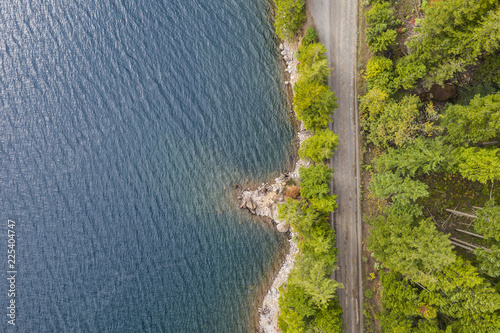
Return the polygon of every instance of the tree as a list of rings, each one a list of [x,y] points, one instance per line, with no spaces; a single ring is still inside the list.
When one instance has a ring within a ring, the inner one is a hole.
[[[372,142],[377,146],[386,148],[392,143],[398,146],[403,146],[412,142],[419,131],[419,127],[417,124],[417,119],[419,115],[419,107],[420,101],[418,97],[413,95],[406,96],[399,102],[383,99],[384,95],[379,93],[378,98],[377,95],[371,96],[376,102],[373,106],[364,104],[370,100],[362,100],[362,110],[367,107],[369,115],[369,121],[363,122],[365,128],[369,133],[366,135],[368,140]]]
[[[500,308],[500,295],[493,289],[489,283],[479,276],[477,269],[468,262],[464,261],[461,257],[456,257],[455,262],[438,270],[432,272],[433,280],[424,281],[421,283],[429,292],[422,295],[424,300],[431,304],[439,306],[439,311],[454,318],[461,318],[481,313],[485,314],[493,312]]]
[[[375,257],[379,260],[383,262],[386,267],[397,271],[413,280],[421,283],[425,281],[433,280],[431,273],[453,263],[456,257],[452,250],[452,246],[448,239],[448,236],[437,231],[433,223],[428,220],[420,220],[416,226],[413,219],[410,215],[398,215],[390,214],[386,219],[380,215],[372,224],[374,227],[371,231],[368,241],[368,246],[369,250],[374,252]]]
[[[479,269],[484,272],[488,275],[492,277],[500,277],[500,247],[497,245],[493,245],[490,250],[488,250],[481,248],[477,248],[474,252],[476,255],[479,262]]]
[[[444,114],[442,123],[447,132],[447,140],[456,145],[468,145],[480,142],[484,142],[496,139],[500,137],[500,92],[482,97],[478,94],[471,100],[469,105],[465,106],[461,105],[452,105],[448,106]]]
[[[325,85],[328,83],[328,78],[331,73],[331,69],[327,59],[323,59],[312,62],[309,67],[302,67],[299,72],[300,76],[300,81],[303,82],[320,84]]]
[[[417,57],[412,54],[397,60],[396,65],[395,71],[396,75],[395,84],[394,83],[395,88],[401,86],[405,89],[412,89],[419,79],[423,78],[427,74],[427,69],[424,63],[418,61]]]
[[[329,130],[319,130],[317,133],[303,142],[299,150],[299,154],[300,158],[310,160],[316,163],[322,162],[323,160],[331,158],[334,154],[334,152],[337,148],[339,143],[338,135]]]
[[[478,181],[483,184],[500,180],[500,148],[495,149],[481,148],[467,148],[461,150],[460,156],[461,162],[459,165],[459,170],[463,177],[473,181]]]
[[[414,204],[419,198],[428,197],[427,185],[419,181],[408,178],[410,177],[402,178],[391,171],[373,175],[370,185],[370,190],[374,196],[383,199],[392,199],[392,206],[390,211],[397,214],[409,214],[415,216],[421,215],[421,208]]]
[[[295,92],[294,101],[295,111],[298,118],[304,122],[306,129],[313,131],[317,131],[322,129],[326,129],[333,113],[335,108],[337,107],[335,94],[331,91],[329,87],[318,83],[298,83],[294,86]]]
[[[333,301],[329,303],[329,306],[323,309],[315,314],[315,318],[312,326],[316,329],[311,332],[326,333],[324,332],[333,333],[339,333],[343,332],[343,328],[342,315],[343,311],[338,301]]]
[[[312,27],[308,27],[306,30],[305,34],[301,42],[301,47],[304,47],[310,44],[317,43],[318,39],[318,35],[316,30]]]
[[[275,0],[276,8],[275,21],[274,25],[276,30],[276,33],[280,39],[285,40],[290,40],[301,26],[305,19],[305,4],[304,0]]]
[[[338,288],[343,286],[339,283],[329,278],[329,277],[333,272],[333,268],[324,262],[307,255],[299,256],[296,261],[296,268],[290,276],[288,283],[296,285],[303,289],[313,306],[318,309],[325,309],[331,301],[333,301],[336,296],[337,287]]]
[[[280,309],[280,315],[278,319],[278,325],[283,332],[297,333],[304,332],[311,317],[315,314],[316,310],[309,297],[303,288],[294,284],[288,284],[280,288],[280,297],[278,302]]]
[[[323,44],[319,43],[312,43],[299,47],[297,55],[297,59],[299,62],[298,68],[299,74],[304,67],[309,67],[315,62],[327,59],[326,52],[326,48]]]
[[[434,1],[422,5],[425,15],[425,19],[421,20],[420,26],[416,28],[416,33],[410,40],[408,46],[411,51],[410,58],[407,63],[425,64],[427,73],[421,72],[415,73],[415,79],[423,78],[428,72],[430,74],[425,81],[425,86],[429,87],[435,83],[442,85],[446,80],[451,79],[455,74],[464,70],[466,66],[476,63],[477,57],[484,52],[490,53],[498,49],[500,38],[500,29],[497,23],[500,18],[500,8],[496,1],[486,0],[469,1],[465,0],[448,0],[444,1]]]
[[[367,25],[369,26],[366,30],[366,42],[368,45],[371,52],[375,53],[384,52],[390,47],[394,45],[397,36],[397,32],[394,28],[402,23],[394,18],[393,11],[388,2],[375,3],[370,10],[366,12],[365,16]]]
[[[377,171],[380,173],[387,171],[394,171],[397,175],[413,177],[427,175],[438,172],[450,172],[454,171],[458,162],[455,157],[455,149],[449,145],[445,145],[441,140],[433,139],[429,139],[418,137],[414,142],[407,146],[395,149],[389,147],[386,153],[378,157],[374,162]]]
[[[332,179],[333,170],[325,165],[319,165],[315,166],[311,166],[308,168],[300,167],[299,172],[301,179],[301,197],[308,199],[319,198],[324,197],[329,195],[330,191],[329,183]]]
[[[366,73],[364,77],[367,81],[368,89],[372,89],[377,88],[387,93],[390,93],[394,90],[393,87],[394,76],[395,77],[392,60],[389,59],[382,56],[374,56],[370,58],[367,64]]]
[[[495,205],[495,201],[490,199],[482,209],[478,210],[477,217],[474,222],[474,227],[477,233],[481,234],[487,239],[491,240],[500,241],[500,206]]]

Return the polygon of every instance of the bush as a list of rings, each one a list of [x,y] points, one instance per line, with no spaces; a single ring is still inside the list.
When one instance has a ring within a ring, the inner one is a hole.
[[[298,186],[287,186],[285,191],[285,195],[287,198],[291,198],[296,199],[299,195],[300,191],[300,187]]]
[[[318,40],[318,36],[317,32],[313,27],[309,27],[306,31],[301,43],[302,48],[303,47],[313,43],[316,43]]]

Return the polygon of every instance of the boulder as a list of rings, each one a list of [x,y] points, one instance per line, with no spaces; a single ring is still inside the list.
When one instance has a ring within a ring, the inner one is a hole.
[[[254,211],[257,207],[257,206],[253,201],[252,199],[248,198],[245,203],[246,209],[247,207],[250,211],[254,212]]]
[[[277,227],[276,227],[278,231],[283,233],[288,232],[289,228],[289,226],[288,222],[279,222],[281,223],[277,224]]]
[[[284,48],[284,47],[283,43],[280,43],[279,48],[279,50],[283,50]]]
[[[431,96],[434,100],[441,101],[446,101],[453,97],[455,97],[457,93],[455,85],[454,85],[450,83],[446,83],[443,87],[437,84],[433,85],[431,88]]]

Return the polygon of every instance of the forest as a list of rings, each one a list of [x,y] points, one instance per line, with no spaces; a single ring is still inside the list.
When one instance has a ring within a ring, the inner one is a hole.
[[[365,283],[365,332],[500,332],[500,192],[497,188],[500,178],[500,6],[496,0],[373,1],[364,2],[365,44],[369,58],[361,71],[362,87],[359,91],[359,112],[363,150],[364,185],[362,205],[369,231],[366,241],[365,274],[370,274],[369,282]]]

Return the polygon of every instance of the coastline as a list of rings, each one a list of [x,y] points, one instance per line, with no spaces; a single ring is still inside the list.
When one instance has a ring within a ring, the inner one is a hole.
[[[278,231],[289,234],[288,245],[279,270],[270,279],[273,283],[268,287],[263,288],[265,294],[259,296],[257,314],[256,332],[263,333],[277,333],[282,331],[278,328],[279,304],[279,287],[287,281],[289,275],[295,264],[295,257],[299,251],[293,239],[294,234],[289,229],[288,221],[279,221],[277,217],[278,213],[277,205],[286,200],[285,193],[286,184],[288,180],[299,181],[299,167],[308,166],[312,163],[298,158],[298,150],[301,144],[313,134],[306,131],[302,123],[296,117],[292,107],[293,95],[293,86],[298,79],[297,67],[298,61],[294,56],[300,44],[300,39],[292,42],[281,41],[278,48],[284,65],[285,88],[290,102],[289,114],[291,121],[296,124],[297,132],[294,142],[293,164],[290,172],[282,174],[271,183],[263,183],[257,187],[249,187],[235,186],[239,191],[237,198],[240,209],[247,209],[252,214],[270,220],[272,224]]]

